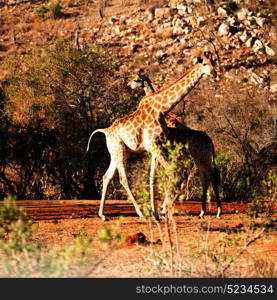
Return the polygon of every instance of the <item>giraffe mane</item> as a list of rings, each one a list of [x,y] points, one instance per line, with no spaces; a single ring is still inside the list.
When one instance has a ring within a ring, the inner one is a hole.
[[[182,80],[183,78],[187,76],[187,74],[192,70],[190,69],[188,70],[179,78],[177,80],[166,86],[160,90],[153,93],[149,95],[147,95],[143,97],[144,99],[149,97],[150,96],[156,95],[161,93],[165,90],[176,84],[177,82]]]

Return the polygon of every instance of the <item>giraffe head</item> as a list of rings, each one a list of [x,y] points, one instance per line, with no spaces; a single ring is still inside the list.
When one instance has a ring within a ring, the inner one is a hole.
[[[137,78],[136,76],[130,84],[131,89],[142,88],[145,90],[147,90],[147,95],[153,93],[154,91],[154,89],[151,89],[152,83],[152,82],[148,76],[143,69],[140,69],[137,74]]]
[[[212,56],[211,52],[199,50],[194,50],[196,51],[192,52],[192,56],[193,56],[198,60],[196,61],[200,64],[203,74],[209,75],[213,75],[215,78],[217,75],[215,68],[215,63],[212,57]]]

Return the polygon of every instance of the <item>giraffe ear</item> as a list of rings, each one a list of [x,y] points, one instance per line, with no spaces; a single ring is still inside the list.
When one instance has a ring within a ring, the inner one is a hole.
[[[203,63],[203,61],[202,57],[197,57],[197,62],[199,63]]]
[[[207,51],[205,51],[204,54],[205,57],[210,59],[212,57],[211,52]]]

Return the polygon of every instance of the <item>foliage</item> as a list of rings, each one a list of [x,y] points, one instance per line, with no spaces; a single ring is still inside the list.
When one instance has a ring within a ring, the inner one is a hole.
[[[226,82],[226,90],[222,91],[222,99],[218,100],[216,105],[212,104],[213,99],[211,99],[211,106],[207,111],[202,121],[200,121],[200,126],[211,135],[216,146],[216,163],[220,169],[222,180],[221,190],[224,201],[251,201],[257,197],[266,195],[262,182],[269,169],[276,163],[276,159],[274,155],[274,150],[277,146],[274,143],[275,129],[274,112],[267,101],[267,90],[252,85],[242,86],[238,94],[236,82]],[[239,80],[243,80],[239,76]]]
[[[46,14],[49,12],[49,7],[48,9],[45,5],[41,5],[35,9],[35,15],[40,18],[43,19],[44,19]]]
[[[55,19],[59,18],[63,15],[62,11],[63,7],[61,3],[59,2],[55,2],[57,3],[51,3],[49,6],[49,8],[52,14]]]
[[[98,239],[106,246],[109,247],[116,247],[122,244],[126,239],[126,238],[121,232],[120,223],[121,225],[122,220],[123,219],[119,218],[116,223],[110,226],[107,226],[101,229],[97,234]]]
[[[24,209],[16,206],[15,197],[9,196],[4,199],[0,206],[0,239],[8,239],[9,243],[3,246],[3,249],[7,255],[11,250],[18,251],[22,251],[26,246],[28,250],[32,249],[28,247],[28,240],[30,239],[31,233],[32,219],[28,215]]]
[[[87,141],[91,131],[97,128],[109,126],[112,121],[134,108],[136,97],[132,98],[124,79],[118,79],[116,64],[103,48],[90,48],[84,51],[77,51],[67,42],[59,41],[55,45],[37,49],[31,54],[9,64],[10,75],[7,79],[4,89],[2,134],[0,140],[0,149],[7,154],[0,161],[0,189],[3,194],[12,193],[22,199],[93,198],[98,197],[98,191],[94,184],[93,177],[97,180],[108,161],[108,156],[104,139],[100,135],[95,137],[91,153],[87,160],[79,159],[84,157]]]
[[[74,244],[66,246],[58,251],[53,249],[48,251],[41,246],[33,242],[32,237],[32,228],[33,222],[24,209],[17,206],[14,197],[7,197],[0,206],[0,224],[1,228],[0,237],[0,277],[74,277],[82,275],[83,269],[86,265],[87,261],[87,255],[90,250],[91,239],[87,237],[79,236],[76,239]]]
[[[41,5],[35,9],[35,15],[40,18],[43,19],[44,19],[47,17],[49,12],[50,12],[54,19],[61,18],[63,15],[62,11],[63,7],[60,2],[54,2],[56,3],[51,3],[47,6],[43,5]]]
[[[226,0],[228,1],[224,1],[224,8],[228,13],[229,14],[233,14],[238,8],[238,6],[236,2],[232,0]]]

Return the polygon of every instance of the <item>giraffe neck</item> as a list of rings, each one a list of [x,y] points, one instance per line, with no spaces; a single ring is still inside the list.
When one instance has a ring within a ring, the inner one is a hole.
[[[193,88],[198,82],[202,76],[203,72],[200,64],[197,64],[192,68],[173,84],[158,92],[151,95],[153,98],[153,103],[155,106],[155,108],[161,112],[166,112],[168,111],[182,100]]]

